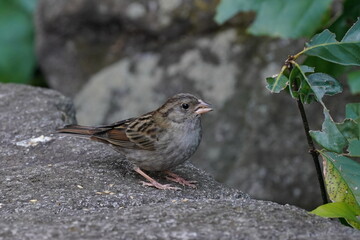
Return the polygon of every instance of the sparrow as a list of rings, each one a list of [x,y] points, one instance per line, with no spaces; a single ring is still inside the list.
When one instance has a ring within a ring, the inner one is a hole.
[[[142,181],[143,185],[150,186],[160,189],[167,189],[178,190],[179,188],[166,184],[162,184],[158,182],[143,171],[162,171],[167,175],[167,179],[181,184],[195,188],[196,181],[189,181],[184,179],[171,171],[171,169],[183,163],[193,155],[199,146],[202,136],[201,119],[201,115],[213,110],[209,104],[189,93],[179,93],[170,98],[159,108],[138,117],[124,120],[108,125],[93,127],[77,125],[68,125],[56,131],[63,133],[81,137],[86,137],[92,140],[111,145],[116,150],[125,156],[126,159],[134,165],[133,169],[148,181]]]

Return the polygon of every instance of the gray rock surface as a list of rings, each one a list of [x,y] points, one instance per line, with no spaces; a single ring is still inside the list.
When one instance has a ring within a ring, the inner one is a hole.
[[[197,189],[184,188],[180,191],[163,191],[139,185],[140,177],[133,173],[117,153],[105,145],[85,140],[53,134],[55,129],[67,123],[74,122],[74,111],[70,101],[55,91],[12,84],[0,84],[0,216],[0,239],[7,239],[330,239],[359,239],[360,232],[341,225],[337,222],[313,216],[293,206],[282,206],[275,203],[253,200],[240,191],[225,187],[215,181],[207,174],[188,164],[175,170],[185,177],[199,180]],[[157,174],[153,175],[161,181],[165,181]]]

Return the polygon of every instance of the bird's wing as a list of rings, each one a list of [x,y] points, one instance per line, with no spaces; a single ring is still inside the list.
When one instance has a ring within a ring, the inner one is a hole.
[[[140,117],[125,120],[109,125],[99,127],[107,130],[94,134],[90,139],[112,144],[124,148],[140,149],[149,150],[155,150],[155,142],[157,138],[156,134],[157,128],[152,120],[151,115],[144,115]]]
[[[105,125],[97,127],[97,129],[102,129],[102,131],[98,131],[98,132],[92,135],[90,139],[101,142],[105,143],[109,143],[115,146],[121,147],[124,148],[138,148],[136,144],[130,141],[130,140],[126,135],[125,131],[128,126],[135,118],[131,118],[108,125]]]
[[[155,143],[158,139],[159,128],[156,124],[153,119],[152,114],[146,114],[136,119],[130,123],[125,132],[127,137],[129,138],[131,142],[135,143],[139,148],[147,150],[155,150]]]

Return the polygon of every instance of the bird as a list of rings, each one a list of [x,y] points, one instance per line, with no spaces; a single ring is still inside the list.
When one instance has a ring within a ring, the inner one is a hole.
[[[156,172],[161,171],[167,175],[166,179],[188,187],[196,188],[196,181],[190,181],[185,179],[171,171],[175,167],[185,162],[194,154],[198,147],[202,138],[201,115],[213,110],[212,106],[194,95],[187,93],[180,93],[171,97],[161,106],[157,109],[137,117],[127,119],[107,125],[97,126],[96,127],[77,125],[67,125],[60,129],[56,129],[59,133],[88,138],[99,142],[109,144],[117,151],[124,155],[127,161],[132,163],[134,171],[138,173],[148,181],[142,181],[143,185],[153,187],[164,190],[179,190],[180,188],[172,186],[169,184],[161,184],[143,171]]]

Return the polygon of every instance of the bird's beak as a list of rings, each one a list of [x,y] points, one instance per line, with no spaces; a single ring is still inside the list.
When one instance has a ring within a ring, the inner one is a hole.
[[[195,113],[199,114],[203,114],[209,112],[213,110],[210,105],[210,104],[207,103],[200,99],[199,100],[198,99],[199,103],[196,108],[195,111]]]

